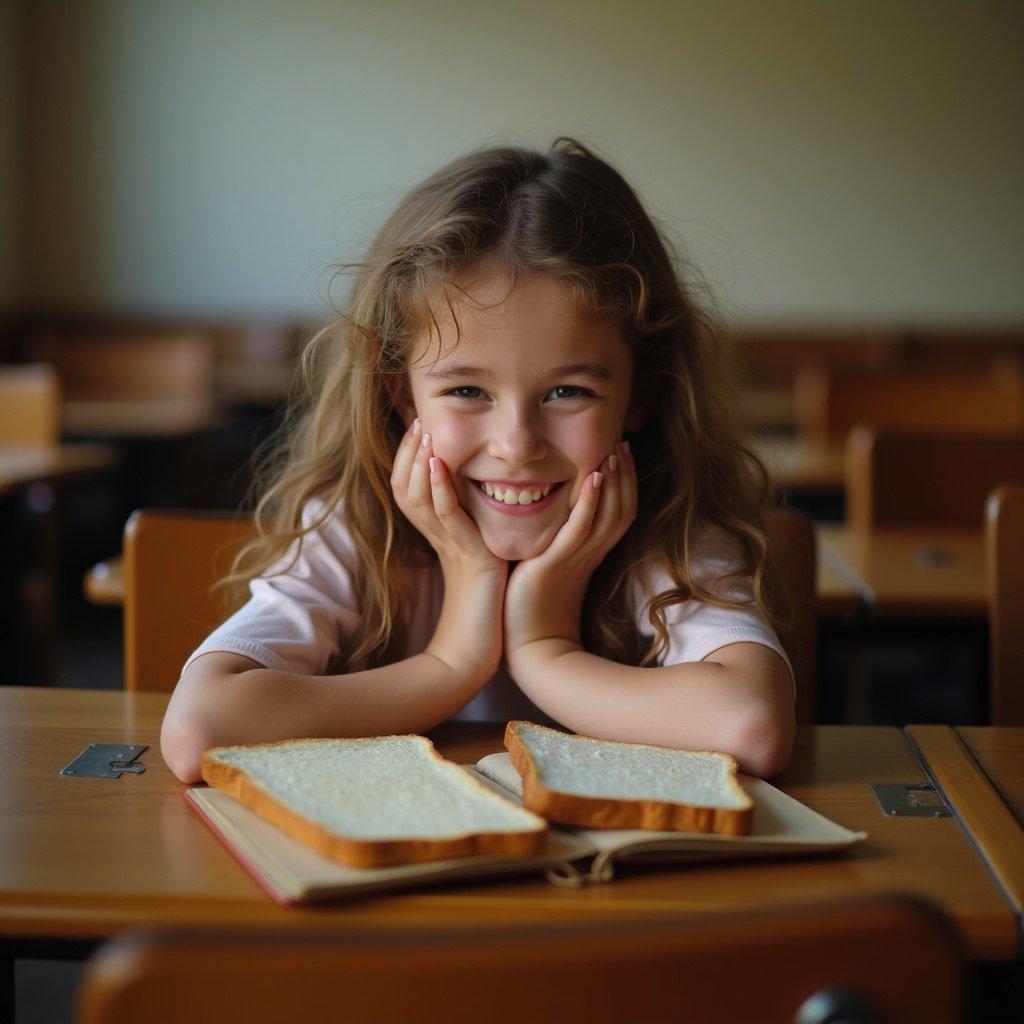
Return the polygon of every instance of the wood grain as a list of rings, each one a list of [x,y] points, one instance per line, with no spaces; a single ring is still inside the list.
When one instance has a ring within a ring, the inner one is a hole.
[[[1014,812],[1018,822],[1024,828],[1024,727],[958,727],[956,731],[975,759],[981,766],[1004,800]]]

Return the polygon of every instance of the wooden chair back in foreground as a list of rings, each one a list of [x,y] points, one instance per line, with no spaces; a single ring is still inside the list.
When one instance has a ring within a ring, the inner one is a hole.
[[[997,484],[1008,479],[1024,479],[1024,436],[963,436],[899,433],[860,427],[851,432],[847,441],[845,470],[847,521],[854,528],[867,531],[882,526],[980,529],[986,497]]]
[[[792,509],[774,509],[769,512],[767,525],[772,550],[771,602],[773,610],[781,621],[780,638],[793,667],[796,686],[796,718],[800,724],[812,724],[816,719],[816,665],[818,614],[816,600],[817,554],[816,537],[813,524],[806,516]]]
[[[212,585],[225,575],[236,552],[254,534],[252,521],[227,514],[144,510],[132,513],[124,531],[124,668],[126,689],[172,692],[186,659],[212,629],[231,612],[221,592],[211,592]]]
[[[916,899],[894,897],[702,917],[656,917],[479,929],[349,929],[340,934],[179,931],[131,931],[108,942],[89,960],[78,994],[78,1024],[115,1024],[144,1018],[149,1024],[177,1024],[181,1021],[245,1020],[248,1024],[308,1020],[379,1024],[410,1020],[420,1024],[485,1021],[495,1024],[520,1024],[526,1017],[568,1024],[632,1021],[693,1020],[708,1024],[743,1021],[783,1024],[842,1021],[846,1024],[948,1024],[962,1019],[964,961],[952,925],[937,909]]]
[[[1004,484],[994,490],[985,504],[985,542],[986,576],[989,601],[991,687],[991,724],[998,726],[1024,726],[1024,472],[1018,476],[1021,482]]]
[[[57,376],[53,368],[46,364],[28,364],[24,365],[7,365],[0,367],[0,443],[5,444],[35,446],[54,445],[60,440],[60,393]]]
[[[937,433],[975,434],[1024,433],[1024,376],[1017,362],[996,372],[927,371],[881,374],[831,374],[814,365],[801,368],[794,385],[797,430],[802,437],[821,444],[843,440],[852,428],[860,423],[883,429]]]
[[[132,332],[121,329],[104,332],[100,330],[49,334],[40,339],[34,346],[37,357],[53,365],[59,376],[66,401],[172,401],[202,404],[210,401],[214,366],[214,349],[211,339],[205,333],[174,330],[143,330]]]

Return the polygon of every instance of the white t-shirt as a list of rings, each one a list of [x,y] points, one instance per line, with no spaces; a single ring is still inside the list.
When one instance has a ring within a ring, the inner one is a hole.
[[[307,675],[323,675],[347,638],[354,634],[360,614],[352,581],[357,554],[340,505],[319,527],[303,536],[298,560],[283,574],[294,555],[294,547],[276,564],[250,583],[249,601],[210,634],[185,663],[185,667],[202,654],[225,651],[245,656],[267,668]],[[790,662],[769,622],[754,604],[741,608],[722,608],[692,599],[664,609],[670,642],[660,665],[700,661],[717,649],[737,641],[764,644]],[[506,721],[519,718],[558,726],[520,690],[508,673],[503,659],[494,677],[451,719],[467,721]],[[443,602],[443,577],[437,559],[413,568],[415,587],[405,658],[423,652],[437,627]],[[707,587],[733,565],[723,544],[705,543],[696,570],[696,576]],[[637,626],[643,637],[655,636],[640,579],[633,579],[631,587]],[[717,593],[740,599],[750,597],[749,583],[735,582],[715,588]],[[303,522],[307,526],[323,513],[324,503],[312,499],[304,509]],[[673,587],[669,576],[659,572],[652,579],[651,593],[656,594]]]

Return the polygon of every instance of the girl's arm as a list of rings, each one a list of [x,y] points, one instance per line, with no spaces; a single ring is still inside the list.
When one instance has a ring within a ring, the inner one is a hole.
[[[201,752],[215,746],[269,742],[294,738],[370,736],[426,732],[452,716],[480,690],[491,674],[459,672],[435,654],[424,652],[399,662],[371,670],[336,676],[301,675],[263,668],[249,658],[229,653],[211,653],[197,658],[184,672],[169,703],[161,731],[161,753],[172,772],[185,784],[201,781]]]
[[[307,675],[265,668],[248,657],[216,651],[198,657],[185,669],[170,700],[161,730],[161,750],[165,761],[177,777],[188,784],[201,779],[201,752],[213,746],[257,743],[304,737],[354,737],[427,732],[463,708],[493,676],[501,659],[501,625],[506,580],[502,577],[454,580],[446,588],[438,624],[424,652],[395,663],[368,670],[333,676]]]
[[[607,740],[657,744],[679,749],[724,751],[735,755],[743,772],[764,778],[778,774],[788,763],[794,742],[795,718],[792,681],[784,659],[764,644],[745,642],[730,644],[709,654],[703,661],[652,668],[626,666],[589,653],[568,639],[541,640],[519,649],[511,669],[516,683],[539,708],[574,732]]]

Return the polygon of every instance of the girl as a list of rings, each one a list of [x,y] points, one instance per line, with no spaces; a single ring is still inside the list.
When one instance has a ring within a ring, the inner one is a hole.
[[[167,709],[160,740],[164,759],[183,782],[200,779],[200,753],[209,746],[308,737],[423,733],[451,718],[496,721],[523,718],[606,739],[732,752],[750,774],[771,776],[787,764],[794,734],[794,684],[766,605],[765,473],[735,437],[715,370],[709,325],[673,269],[664,241],[623,177],[581,143],[560,137],[548,152],[496,147],[459,158],[410,191],[387,220],[358,270],[347,314],[313,338],[302,360],[312,399],[291,415],[268,461],[269,481],[256,510],[257,538],[240,554],[228,583],[248,584],[251,597],[190,656]]]

